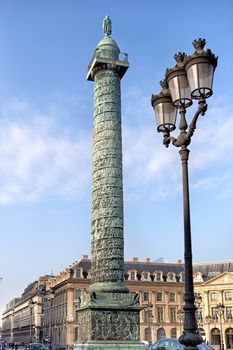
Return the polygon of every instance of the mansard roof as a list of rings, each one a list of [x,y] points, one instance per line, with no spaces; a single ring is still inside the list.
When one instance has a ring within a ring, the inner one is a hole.
[[[135,258],[131,261],[125,261],[124,266],[125,275],[131,270],[137,271],[136,272],[141,275],[143,271],[144,272],[148,272],[152,274],[152,275],[156,272],[161,272],[166,275],[170,272],[177,275],[184,272],[184,264],[179,261],[178,263],[156,262],[151,262],[148,258],[147,261],[139,261]],[[193,274],[200,272],[202,275],[204,281],[206,281],[225,272],[233,272],[233,260],[227,261],[219,261],[213,262],[197,263],[193,264]],[[86,257],[79,261],[75,262],[72,267],[74,269],[81,268],[86,272],[90,271],[91,267],[91,260]]]
[[[231,260],[227,260],[229,261],[217,261],[213,262],[197,263],[193,265],[193,272],[196,273],[200,272],[202,274],[204,281],[208,280],[221,274],[225,272],[233,272],[233,261]]]

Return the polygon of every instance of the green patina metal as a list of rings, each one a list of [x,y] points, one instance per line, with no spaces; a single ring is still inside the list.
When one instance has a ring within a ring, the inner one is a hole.
[[[91,285],[88,290],[88,294],[82,302],[78,313],[79,333],[79,344],[75,344],[75,349],[144,349],[144,345],[139,340],[139,313],[141,309],[137,295],[130,292],[124,285],[124,228],[123,205],[122,156],[121,115],[121,97],[120,82],[129,65],[126,53],[122,61],[120,57],[120,50],[115,41],[110,37],[112,30],[111,19],[106,15],[103,24],[104,37],[98,44],[88,69],[87,79],[94,82],[94,115],[93,138],[92,204],[92,232],[91,236],[92,256]]]
[[[123,194],[122,171],[122,148],[121,125],[121,99],[119,67],[122,63],[119,60],[120,50],[115,41],[110,36],[112,29],[110,17],[106,16],[103,23],[104,38],[100,41],[95,52],[96,63],[92,70],[92,75],[94,82],[94,118],[93,141],[93,162],[92,199],[92,284],[89,291],[116,292],[129,292],[124,285],[124,246],[123,215]],[[103,58],[106,62],[101,62]]]
[[[104,19],[103,24],[103,31],[105,34],[105,36],[110,36],[112,32],[112,23],[109,17],[110,16],[106,16]]]

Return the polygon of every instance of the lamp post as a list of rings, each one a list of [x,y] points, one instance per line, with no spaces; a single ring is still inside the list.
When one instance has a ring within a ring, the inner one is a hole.
[[[209,315],[208,314],[205,318],[206,322],[208,326],[208,341],[206,341],[210,344],[211,343],[210,338],[211,338],[210,335],[210,324],[212,320],[212,317]]]
[[[10,341],[13,342],[14,340],[14,311],[15,313],[14,306],[12,310],[10,325],[11,323],[10,329],[11,327],[11,332]]]
[[[196,312],[196,316],[198,329],[198,333],[200,331],[200,327],[202,322],[202,308],[201,310],[202,297],[200,293],[194,293],[195,298]]]
[[[50,289],[46,291],[47,300],[49,309],[49,342],[51,345],[52,341],[52,308],[54,296],[54,292],[50,287]]]
[[[181,326],[183,318],[183,310],[181,309],[180,308],[177,312],[177,316],[180,326],[180,336],[181,334]]]
[[[148,341],[151,345],[152,340],[151,329],[151,325],[153,318],[152,311],[153,305],[149,302],[143,305],[147,313],[147,317],[146,320],[148,323],[149,333],[149,337]]]
[[[222,325],[222,318],[224,315],[224,311],[225,307],[224,304],[220,303],[218,305],[217,303],[216,309],[218,316],[219,314],[220,328],[220,350],[224,350],[223,334]]]
[[[36,303],[37,302],[32,300],[34,299],[31,298],[28,303],[28,305],[30,309],[30,313],[29,328],[29,342],[32,343],[32,312],[33,308]]]
[[[187,147],[190,143],[196,127],[197,120],[200,115],[204,115],[207,110],[206,99],[212,95],[212,88],[214,71],[217,65],[217,59],[211,50],[203,50],[207,40],[199,38],[193,41],[195,52],[190,56],[185,55],[185,53],[180,52],[174,56],[177,63],[175,67],[167,70],[165,80],[161,81],[162,91],[157,95],[152,95],[151,102],[156,115],[158,132],[162,132],[164,136],[163,143],[167,148],[171,142],[175,146],[180,148],[180,155],[182,164],[183,198],[184,230],[184,254],[185,276],[185,294],[184,317],[184,331],[179,340],[188,350],[195,349],[198,344],[202,342],[202,338],[197,332],[197,324],[195,314],[193,278],[192,257],[191,232],[189,195],[188,172],[188,163],[189,151]],[[198,107],[189,126],[186,120],[186,111],[192,104],[194,99],[198,100]],[[180,133],[177,139],[169,135],[176,127],[176,122],[177,110],[179,110],[180,117],[180,121],[179,125]]]

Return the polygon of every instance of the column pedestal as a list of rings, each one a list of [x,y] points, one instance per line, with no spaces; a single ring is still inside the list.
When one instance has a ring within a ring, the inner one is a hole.
[[[79,350],[84,349],[91,350],[114,349],[131,350],[129,349],[140,350],[145,349],[145,345],[139,341],[139,313],[141,309],[138,299],[138,295],[135,293],[112,293],[94,292],[89,295],[89,300],[80,308],[78,316],[79,330],[79,344],[74,344],[74,350]]]

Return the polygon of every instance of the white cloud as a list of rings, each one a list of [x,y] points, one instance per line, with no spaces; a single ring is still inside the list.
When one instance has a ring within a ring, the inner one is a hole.
[[[89,168],[90,158],[90,138],[86,135],[77,131],[77,138],[75,139],[68,137],[65,131],[56,123],[56,119],[51,116],[42,115],[26,102],[13,99],[2,109],[3,118],[0,125],[0,190],[1,194],[0,199],[0,204],[9,204],[14,202],[35,201],[42,196],[46,195],[79,196],[82,192],[83,185],[90,179],[90,172]],[[30,121],[28,117],[30,114]]]
[[[35,201],[44,196],[57,196],[77,198],[85,193],[86,189],[91,187],[91,132],[68,123],[61,124],[59,114],[64,112],[64,100],[61,106],[54,104],[42,112],[30,102],[13,98],[1,104],[0,111],[0,204],[8,204],[18,202]],[[131,89],[124,100],[125,105],[123,119],[123,148],[124,182],[127,198],[131,200],[138,199],[145,194],[153,200],[162,197],[171,197],[181,192],[181,167],[179,149],[172,146],[165,148],[162,143],[162,134],[157,133],[152,109],[149,100],[140,89]],[[192,176],[191,186],[193,191],[214,189],[220,198],[233,196],[231,185],[233,181],[233,144],[229,133],[233,128],[233,117],[230,99],[219,103],[217,98],[204,117],[200,117],[195,135],[190,146],[190,154],[189,169]],[[75,103],[75,110],[79,111],[78,105],[82,99],[77,96],[72,96],[66,99]],[[227,171],[227,179],[223,180]],[[179,134],[177,129],[174,134]],[[136,104],[131,103],[136,100]]]

